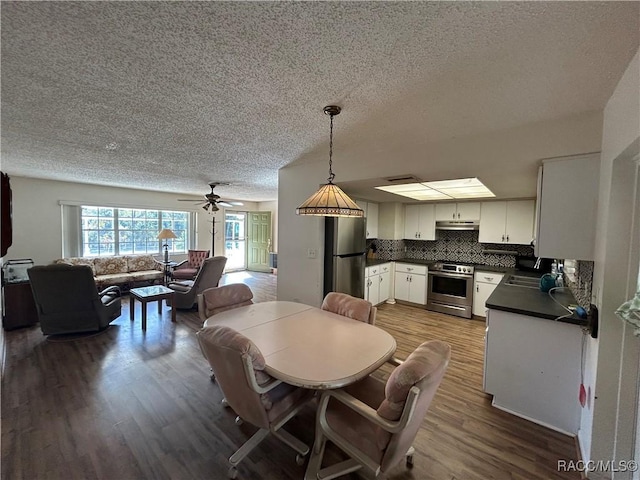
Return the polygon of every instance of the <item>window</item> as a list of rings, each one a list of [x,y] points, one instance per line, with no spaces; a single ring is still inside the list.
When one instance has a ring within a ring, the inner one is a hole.
[[[183,212],[89,206],[81,206],[81,220],[82,256],[105,256],[131,254],[160,253],[164,242],[156,238],[161,229],[169,228],[176,234],[177,238],[167,240],[169,251],[175,253],[185,253],[188,249],[189,213]]]

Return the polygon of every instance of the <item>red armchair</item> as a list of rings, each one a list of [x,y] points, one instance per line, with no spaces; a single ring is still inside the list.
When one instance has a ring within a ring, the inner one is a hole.
[[[210,256],[210,250],[188,250],[188,259],[177,264],[172,273],[172,278],[180,280],[193,280],[196,276],[204,260]]]

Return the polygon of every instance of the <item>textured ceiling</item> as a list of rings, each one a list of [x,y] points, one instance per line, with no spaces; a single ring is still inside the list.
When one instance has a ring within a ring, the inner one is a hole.
[[[408,132],[432,142],[602,109],[638,46],[639,2],[113,2],[1,2],[2,61],[2,170],[14,175],[195,194],[207,193],[210,180],[232,182],[216,191],[227,198],[258,201],[276,199],[278,168],[327,150],[328,122],[321,109],[332,102],[344,106],[339,120],[341,148],[368,143],[383,133]]]

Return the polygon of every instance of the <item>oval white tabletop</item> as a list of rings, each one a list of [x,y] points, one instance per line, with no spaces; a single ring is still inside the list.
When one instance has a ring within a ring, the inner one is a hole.
[[[293,302],[274,301],[258,303],[223,312],[207,319],[203,327],[214,325],[226,325],[240,332],[253,341],[266,359],[266,372],[272,376],[293,385],[317,389],[329,389],[343,387],[363,378],[383,364],[393,355],[396,349],[395,339],[388,333],[380,328],[314,307]]]

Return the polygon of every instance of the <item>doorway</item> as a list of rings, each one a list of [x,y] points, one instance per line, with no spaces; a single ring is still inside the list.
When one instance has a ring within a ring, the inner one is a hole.
[[[234,211],[225,213],[225,255],[227,258],[226,271],[241,270],[246,269],[246,222],[247,212],[242,212]]]
[[[227,211],[225,215],[225,254],[227,258],[226,271],[247,270],[261,272],[271,272],[269,255],[272,246],[271,211],[246,212],[234,211]]]

